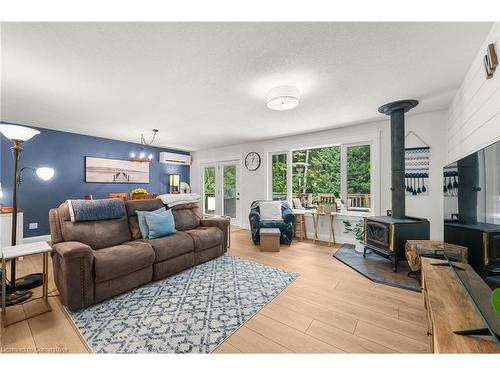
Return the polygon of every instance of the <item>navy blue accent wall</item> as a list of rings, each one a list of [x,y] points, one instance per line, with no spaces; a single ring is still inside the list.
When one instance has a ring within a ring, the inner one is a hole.
[[[168,151],[183,154],[189,154],[189,152],[178,151],[95,137],[53,130],[38,128],[41,133],[25,143],[21,157],[20,166],[37,167],[45,166],[54,168],[55,174],[52,180],[48,181],[41,180],[30,170],[24,170],[19,191],[19,206],[24,210],[24,238],[49,234],[48,213],[49,209],[56,207],[67,199],[83,199],[84,195],[92,194],[95,199],[106,198],[108,192],[128,192],[137,187],[143,187],[151,193],[166,193],[168,189],[168,174],[181,174],[181,181],[189,182],[189,166],[158,163],[159,151]],[[85,183],[85,156],[101,157],[127,160],[131,152],[138,152],[142,148],[146,155],[153,153],[155,162],[150,165],[150,184],[124,183]],[[12,143],[0,134],[0,180],[4,195],[0,200],[3,205],[10,206],[12,202],[13,161],[10,148]],[[38,223],[38,229],[29,230],[29,223]]]

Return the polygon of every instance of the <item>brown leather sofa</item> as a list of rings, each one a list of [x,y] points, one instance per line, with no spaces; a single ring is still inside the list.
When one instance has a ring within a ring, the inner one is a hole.
[[[126,201],[126,215],[118,219],[76,222],[71,222],[68,206],[66,202],[49,212],[51,235],[54,276],[63,304],[72,310],[77,310],[97,303],[154,280],[158,280],[196,265],[223,255],[227,250],[229,223],[225,218],[215,218],[203,219],[201,209],[198,204],[186,204],[175,206],[172,210],[177,230],[175,234],[155,239],[143,239],[139,229],[136,211],[152,211],[164,206],[160,199]]]

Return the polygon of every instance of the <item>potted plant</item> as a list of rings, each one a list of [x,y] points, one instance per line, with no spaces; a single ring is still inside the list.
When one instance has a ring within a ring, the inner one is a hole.
[[[491,297],[491,301],[494,308],[498,316],[500,316],[500,288],[496,288],[492,293]]]
[[[344,233],[351,233],[354,235],[355,241],[355,250],[359,252],[363,252],[364,243],[360,242],[364,239],[364,230],[362,221],[358,221],[354,226],[352,222],[347,220],[343,220],[344,228],[345,228]]]

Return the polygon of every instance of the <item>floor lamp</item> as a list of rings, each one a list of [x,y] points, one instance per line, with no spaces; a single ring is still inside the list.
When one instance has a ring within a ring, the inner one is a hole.
[[[54,174],[53,168],[29,168],[25,167],[19,170],[19,162],[22,149],[22,144],[40,133],[39,131],[28,127],[8,124],[0,124],[0,132],[14,144],[11,148],[14,161],[14,172],[12,196],[12,216],[11,239],[11,246],[17,245],[17,224],[18,202],[18,188],[21,182],[21,175],[24,169],[29,169],[35,172],[39,178],[46,180],[50,180]],[[31,297],[32,293],[26,291],[42,284],[42,274],[38,273],[25,276],[16,280],[16,259],[11,260],[11,275],[9,289],[8,304],[12,305],[22,302]]]

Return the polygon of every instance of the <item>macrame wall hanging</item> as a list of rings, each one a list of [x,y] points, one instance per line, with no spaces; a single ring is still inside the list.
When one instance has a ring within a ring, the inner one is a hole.
[[[428,184],[429,178],[430,152],[430,146],[419,136],[414,132],[410,130],[405,137],[405,141],[409,136],[413,136],[417,140],[420,145],[416,147],[411,147],[405,148],[405,173],[406,195],[416,196],[429,195],[429,188]]]

